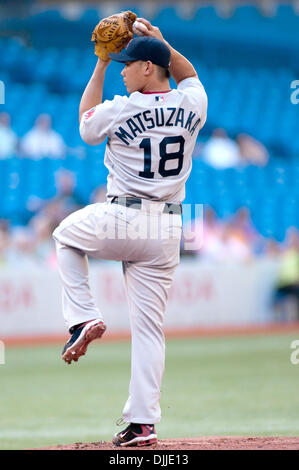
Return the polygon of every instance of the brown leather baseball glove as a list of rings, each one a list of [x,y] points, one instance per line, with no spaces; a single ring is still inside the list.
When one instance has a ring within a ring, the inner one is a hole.
[[[95,54],[104,61],[110,60],[108,54],[120,52],[128,43],[133,37],[132,27],[137,15],[130,11],[126,11],[108,17],[101,20],[94,29],[91,40],[95,42]]]

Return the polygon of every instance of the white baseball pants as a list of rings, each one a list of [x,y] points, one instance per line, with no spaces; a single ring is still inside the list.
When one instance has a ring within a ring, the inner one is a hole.
[[[63,287],[63,312],[68,328],[80,323],[97,318],[104,319],[95,303],[89,288],[87,255],[95,258],[122,261],[125,285],[128,301],[132,339],[131,376],[128,399],[123,410],[124,421],[147,424],[156,424],[161,420],[160,399],[160,390],[164,370],[165,350],[165,340],[162,327],[168,294],[172,281],[175,269],[179,262],[179,254],[182,224],[180,215],[163,213],[164,203],[142,200],[142,208],[137,209],[109,202],[90,205],[72,214],[62,221],[53,234],[56,244],[59,271]]]

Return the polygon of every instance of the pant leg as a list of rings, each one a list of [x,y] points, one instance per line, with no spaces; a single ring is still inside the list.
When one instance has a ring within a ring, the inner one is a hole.
[[[175,267],[166,268],[162,266],[144,266],[137,263],[129,263],[124,264],[124,274],[126,290],[128,299],[132,339],[131,364],[131,376],[128,399],[123,410],[123,418],[128,422],[154,424],[159,422],[161,418],[160,399],[160,393],[165,361],[165,339],[163,331],[163,321],[169,289],[171,285]]]
[[[95,302],[90,290],[88,275],[88,262],[87,255],[77,249],[67,246],[56,241],[56,250],[60,277],[62,282],[62,303],[63,315],[68,328],[87,321],[98,318],[102,320],[104,319],[95,304]]]
[[[109,238],[100,236],[108,225],[112,226],[114,222],[114,217],[110,214],[109,207],[106,203],[101,204],[93,204],[73,213],[65,219],[60,224],[52,234],[56,244],[56,249],[59,272],[63,288],[63,315],[67,324],[68,328],[80,323],[99,318],[103,320],[102,315],[96,305],[90,290],[88,275],[88,260],[87,255],[100,259],[115,259],[121,251],[121,247],[116,240],[109,240]]]

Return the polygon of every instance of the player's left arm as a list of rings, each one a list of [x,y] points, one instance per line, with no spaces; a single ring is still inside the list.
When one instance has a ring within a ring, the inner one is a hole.
[[[94,71],[86,87],[81,99],[79,110],[79,124],[81,121],[82,115],[87,111],[99,104],[102,103],[103,93],[103,88],[105,75],[107,67],[112,60],[104,61],[98,58]]]
[[[162,34],[160,30],[157,26],[153,26],[149,21],[144,18],[137,18],[138,22],[143,24],[147,29],[140,31],[143,35],[148,36],[154,37],[164,42],[169,47],[171,54],[170,65],[169,70],[177,85],[182,81],[189,77],[198,78],[197,73],[191,62],[185,57],[171,46],[165,39]]]

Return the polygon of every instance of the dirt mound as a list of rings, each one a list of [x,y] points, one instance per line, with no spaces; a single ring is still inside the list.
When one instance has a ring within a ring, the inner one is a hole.
[[[299,437],[253,437],[235,436],[231,437],[219,436],[208,436],[210,437],[191,438],[160,440],[158,443],[151,446],[138,447],[120,448],[116,447],[111,443],[102,441],[90,443],[76,443],[68,445],[61,445],[39,449],[40,450],[101,450],[110,451],[143,450],[160,451],[179,450],[183,451],[202,450],[299,450]]]

